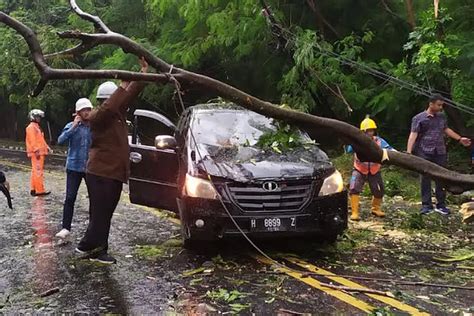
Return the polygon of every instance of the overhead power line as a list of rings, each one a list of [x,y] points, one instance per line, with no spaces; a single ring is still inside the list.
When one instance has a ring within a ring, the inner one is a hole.
[[[335,52],[326,49],[316,44],[320,54],[324,56],[330,57],[335,59],[342,64],[346,65],[392,84],[411,91],[419,95],[429,97],[434,93],[445,93],[447,92],[432,89],[395,77],[379,70],[351,59],[349,59]],[[290,44],[294,45],[297,35],[281,25],[277,20],[267,5],[264,5],[263,13],[271,27],[271,31],[280,41],[282,37],[287,41],[287,45]],[[457,102],[447,97],[444,98],[445,103],[452,107],[457,109],[462,112],[472,115],[474,115],[474,108],[459,102]]]

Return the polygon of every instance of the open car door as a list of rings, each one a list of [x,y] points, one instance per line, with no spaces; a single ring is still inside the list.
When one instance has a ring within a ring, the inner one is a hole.
[[[155,146],[155,137],[161,135],[174,135],[176,127],[169,119],[158,113],[146,110],[136,110],[134,113],[134,118],[132,135],[129,136],[131,172],[129,181],[130,201],[133,203],[178,212],[176,201],[178,194],[177,186],[178,168],[178,155],[175,149],[157,149]]]

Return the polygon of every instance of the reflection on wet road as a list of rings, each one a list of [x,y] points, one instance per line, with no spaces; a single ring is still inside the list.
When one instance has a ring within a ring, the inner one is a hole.
[[[48,228],[47,221],[47,215],[45,211],[45,202],[43,197],[37,197],[33,199],[31,207],[31,225],[34,231],[34,251],[35,281],[36,287],[41,294],[57,287],[57,265],[58,259],[54,250],[52,236]]]
[[[87,313],[144,314],[168,309],[169,295],[173,296],[175,284],[165,281],[158,285],[156,283],[157,278],[150,279],[146,276],[156,275],[155,268],[146,261],[143,265],[135,254],[135,237],[146,243],[160,242],[154,237],[156,230],[160,225],[159,220],[154,216],[140,212],[126,204],[118,207],[112,230],[112,238],[113,250],[121,260],[115,266],[106,266],[83,259],[73,251],[87,226],[88,210],[88,201],[85,186],[80,187],[72,230],[71,238],[63,242],[54,237],[60,226],[65,187],[65,174],[61,166],[48,166],[46,172],[46,185],[53,193],[48,197],[32,197],[23,190],[29,183],[29,167],[22,157],[10,157],[10,159],[0,162],[3,170],[7,172],[11,183],[15,204],[14,212],[3,212],[3,201],[0,201],[0,263],[0,313],[30,313],[34,312],[47,313],[57,312],[70,313]],[[164,239],[176,233],[172,230],[162,235]],[[133,231],[140,228],[140,232]]]

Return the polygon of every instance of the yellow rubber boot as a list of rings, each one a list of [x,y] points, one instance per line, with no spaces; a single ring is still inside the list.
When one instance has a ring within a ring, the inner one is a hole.
[[[378,217],[385,217],[385,213],[381,210],[382,200],[382,198],[377,198],[373,197],[372,201],[372,205],[371,210],[372,214]]]
[[[350,195],[351,210],[351,214],[350,219],[353,221],[358,221],[360,220],[359,213],[359,205],[360,199],[359,195],[353,194],[354,195]]]

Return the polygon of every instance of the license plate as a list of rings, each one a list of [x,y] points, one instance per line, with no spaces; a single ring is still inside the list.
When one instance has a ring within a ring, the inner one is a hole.
[[[250,220],[250,231],[269,232],[290,231],[296,229],[296,217],[269,217],[267,218],[256,218]]]

